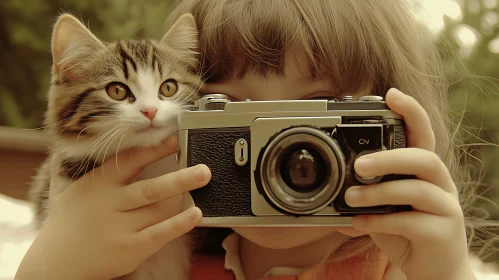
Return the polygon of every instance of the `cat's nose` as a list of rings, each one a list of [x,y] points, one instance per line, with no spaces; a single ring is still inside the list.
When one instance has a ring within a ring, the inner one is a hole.
[[[145,108],[141,110],[142,114],[146,117],[152,121],[155,117],[157,112],[157,108]]]

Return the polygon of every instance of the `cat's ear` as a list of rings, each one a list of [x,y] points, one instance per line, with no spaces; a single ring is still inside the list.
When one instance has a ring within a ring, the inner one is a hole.
[[[73,78],[72,69],[87,57],[96,51],[105,47],[105,45],[94,35],[75,17],[69,14],[63,14],[58,19],[53,29],[51,49],[52,50],[53,62],[55,72],[59,75],[63,75],[65,80]]]
[[[199,36],[194,17],[190,14],[184,14],[178,19],[163,37],[161,40],[161,44],[165,44],[181,53],[184,57],[197,58],[199,45]]]

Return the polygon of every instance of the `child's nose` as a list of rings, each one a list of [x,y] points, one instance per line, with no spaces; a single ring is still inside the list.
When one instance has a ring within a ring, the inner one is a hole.
[[[146,117],[152,121],[155,117],[157,112],[157,108],[145,108],[141,110],[142,114]]]

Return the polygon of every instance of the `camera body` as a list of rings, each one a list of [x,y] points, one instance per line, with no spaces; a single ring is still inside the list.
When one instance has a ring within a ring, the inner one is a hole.
[[[402,175],[391,175],[369,178],[359,177],[354,170],[354,162],[359,156],[379,151],[406,147],[405,125],[401,116],[389,110],[381,96],[364,96],[355,101],[348,97],[341,101],[331,100],[253,101],[231,102],[224,94],[213,94],[205,96],[196,102],[193,110],[181,112],[177,119],[178,142],[179,146],[177,156],[181,169],[203,163],[211,169],[212,178],[206,186],[184,195],[184,209],[194,205],[204,212],[200,227],[223,227],[338,226],[351,225],[351,217],[360,214],[380,214],[411,210],[409,205],[386,205],[371,207],[351,207],[346,204],[344,198],[345,191],[352,186],[365,185],[406,178]]]

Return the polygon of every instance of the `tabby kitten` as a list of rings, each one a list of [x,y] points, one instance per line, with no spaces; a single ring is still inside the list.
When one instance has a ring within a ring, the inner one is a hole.
[[[198,60],[195,50],[198,46],[198,36],[194,18],[188,14],[181,17],[159,42],[146,40],[142,41],[125,40],[112,43],[105,43],[96,38],[79,20],[67,13],[58,18],[53,31],[52,44],[53,65],[48,107],[45,120],[46,129],[53,141],[50,154],[60,154],[60,171],[50,187],[50,157],[43,163],[33,181],[29,196],[35,206],[35,222],[40,228],[46,218],[50,188],[58,192],[66,188],[74,181],[119,151],[136,146],[158,145],[176,130],[176,115],[191,102],[195,99],[202,84],[201,78],[194,72],[197,68]],[[191,247],[189,234],[169,243],[161,250],[149,259],[135,272],[123,278],[132,279],[188,279],[190,264]],[[162,166],[151,172],[157,175],[171,171]],[[143,179],[151,174],[149,170],[149,175],[144,173],[138,176]]]

